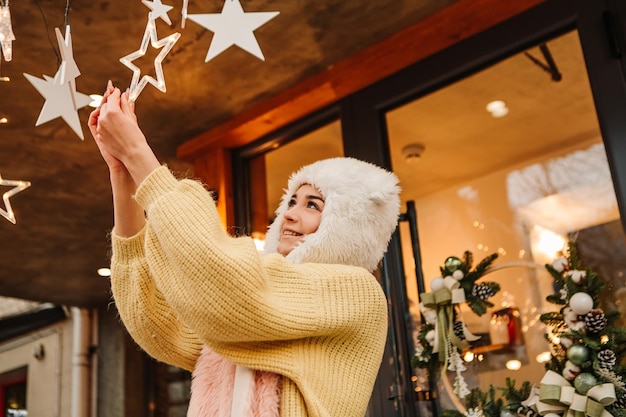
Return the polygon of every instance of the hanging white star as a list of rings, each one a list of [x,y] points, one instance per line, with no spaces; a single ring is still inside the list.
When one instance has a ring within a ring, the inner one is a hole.
[[[61,31],[57,28],[55,28],[56,35],[62,60],[54,79],[55,84],[66,84],[69,86],[71,93],[71,99],[74,110],[78,110],[78,106],[76,100],[77,94],[75,80],[81,74],[75,61],[73,55],[73,51],[70,26],[67,24],[65,38],[62,37]]]
[[[180,33],[175,33],[158,41],[156,27],[153,20],[149,19],[144,34],[141,44],[140,49],[128,55],[121,58],[119,61],[133,71],[129,92],[129,101],[134,102],[148,82],[161,91],[166,92],[165,80],[162,68],[162,61],[166,56],[180,37]],[[148,74],[140,78],[141,70],[131,62],[145,55],[149,44],[156,49],[162,48],[160,52],[154,60],[156,79]]]
[[[57,84],[54,78],[44,75],[44,79],[40,79],[29,74],[23,73],[27,79],[39,92],[45,99],[45,101],[35,126],[37,126],[54,119],[60,117],[67,123],[83,141],[84,138],[78,115],[77,110],[89,104],[92,100],[89,96],[81,93],[73,94],[69,85],[65,84]],[[76,109],[73,107],[76,102]]]
[[[29,187],[30,187],[31,183],[27,181],[15,180],[5,180],[0,175],[0,186],[8,186],[13,188],[3,193],[2,198],[4,202],[5,209],[0,208],[0,214],[12,223],[16,225],[16,219],[10,203],[9,198],[22,191]]]
[[[218,14],[214,13],[208,14],[189,14],[188,18],[214,33],[205,61],[207,62],[230,47],[234,45],[238,46],[261,60],[265,60],[262,52],[253,32],[255,30],[279,14],[279,12],[253,12],[245,13],[243,10],[239,0],[225,0],[222,12]]]
[[[165,5],[159,0],[155,0],[151,1],[147,0],[141,0],[145,5],[151,9],[151,11],[149,14],[151,20],[155,20],[159,18],[163,19],[168,25],[171,25],[171,21],[168,15],[168,13],[174,6]]]
[[[73,83],[77,77],[81,74],[73,56],[73,51],[70,26],[67,24],[65,39],[58,28],[55,28],[56,35],[62,60],[56,75],[55,76],[55,82],[59,84],[64,84],[67,82]]]
[[[16,39],[12,30],[11,18],[8,1],[7,0],[6,4],[0,7],[0,48],[6,61],[12,61],[12,42]]]

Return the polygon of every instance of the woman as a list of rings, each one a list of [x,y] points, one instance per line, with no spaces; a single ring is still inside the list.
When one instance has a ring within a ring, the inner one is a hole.
[[[197,181],[177,180],[165,166],[161,166],[140,129],[127,94],[109,85],[102,106],[90,114],[89,127],[109,168],[114,202],[114,223],[112,238],[112,292],[121,317],[133,339],[153,358],[194,372],[189,416],[363,417],[366,410],[383,354],[387,331],[386,298],[372,273],[383,256],[399,215],[399,189],[394,175],[371,164],[349,158],[332,158],[304,167],[290,178],[288,187],[266,236],[266,254],[259,255],[250,237],[233,238],[224,232],[211,195]]]

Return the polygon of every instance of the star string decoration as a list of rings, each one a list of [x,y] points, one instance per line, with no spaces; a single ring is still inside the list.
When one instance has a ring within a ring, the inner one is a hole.
[[[0,175],[0,186],[14,187],[9,190],[3,193],[2,198],[4,203],[5,209],[0,208],[0,214],[9,221],[14,224],[16,224],[16,219],[13,211],[11,206],[9,198],[22,191],[29,187],[30,187],[31,183],[27,181],[17,180],[9,180],[3,179]]]
[[[162,62],[180,37],[180,33],[174,33],[164,38],[159,40],[157,36],[155,22],[150,13],[141,44],[140,49],[130,54],[120,58],[120,62],[133,71],[129,92],[129,101],[134,102],[147,84],[148,82],[162,92],[166,92],[165,80],[162,67]],[[141,76],[141,69],[131,62],[145,55],[149,45],[157,49],[161,49],[154,61],[156,79],[148,74]]]
[[[13,32],[12,28],[10,11],[9,6],[9,0],[0,5],[0,49],[2,49],[2,53],[6,61],[12,61],[12,42],[16,39]]]
[[[153,20],[160,18],[164,21],[171,26],[171,21],[167,13],[174,7],[173,6],[165,5],[159,0],[155,0],[151,1],[147,0],[142,0],[143,4],[150,8],[151,12],[150,13],[150,19]]]
[[[81,74],[73,57],[73,50],[71,40],[71,30],[67,24],[65,39],[59,29],[55,28],[58,43],[62,61],[54,77],[44,75],[43,79],[24,73],[26,78],[45,99],[44,104],[35,125],[38,126],[51,120],[61,117],[83,141],[84,137],[77,111],[86,106],[92,101],[89,96],[76,91],[75,79]]]
[[[279,12],[244,12],[239,0],[226,0],[221,13],[199,14],[189,14],[188,18],[205,28],[215,33],[204,61],[207,62],[234,45],[238,46],[249,53],[264,61],[264,56],[253,32],[258,28],[279,14]]]

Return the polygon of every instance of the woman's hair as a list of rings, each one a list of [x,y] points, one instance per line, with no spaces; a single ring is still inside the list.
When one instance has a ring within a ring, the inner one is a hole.
[[[304,237],[304,241],[287,255],[287,259],[295,263],[309,262],[353,265],[365,268],[370,271],[375,270],[386,251],[390,239],[397,226],[400,206],[398,179],[394,174],[376,165],[352,158],[338,157],[319,161],[301,168],[290,177],[287,189],[276,212],[276,218],[270,226],[266,238],[265,253],[275,253],[280,237],[280,227],[292,195],[304,184],[309,184],[317,188],[324,198],[325,202],[320,224],[316,232]]]

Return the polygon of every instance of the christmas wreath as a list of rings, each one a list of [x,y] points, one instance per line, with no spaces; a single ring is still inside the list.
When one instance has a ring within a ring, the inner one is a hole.
[[[604,312],[600,306],[600,294],[604,287],[604,282],[594,270],[584,268],[574,243],[570,241],[566,255],[545,266],[555,282],[556,293],[547,297],[547,301],[560,307],[558,311],[541,314],[540,319],[547,327],[546,337],[551,349],[551,358],[546,364],[546,373],[538,384],[532,385],[526,380],[518,390],[513,380],[507,378],[506,387],[497,389],[492,386],[486,393],[477,388],[472,389],[466,397],[466,411],[448,410],[443,412],[443,417],[498,417],[509,416],[532,417],[539,415],[550,417],[626,417],[626,367],[622,364],[626,351],[626,329],[615,324],[620,312]]]
[[[433,279],[430,284],[431,292],[420,294],[420,310],[424,320],[417,337],[416,350],[411,362],[414,367],[426,368],[432,375],[439,368],[456,372],[454,392],[462,399],[470,392],[462,374],[465,369],[460,353],[469,347],[469,343],[480,338],[470,332],[463,320],[460,306],[463,302],[476,314],[480,316],[494,305],[488,300],[501,289],[497,282],[476,282],[484,276],[498,255],[494,253],[480,261],[473,270],[473,254],[466,250],[462,259],[455,256],[448,257],[440,268],[441,276]]]

